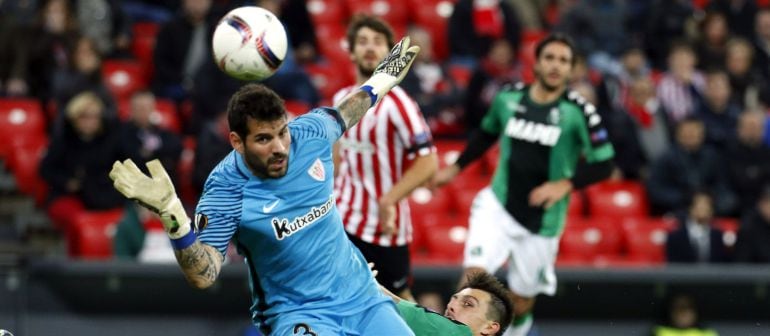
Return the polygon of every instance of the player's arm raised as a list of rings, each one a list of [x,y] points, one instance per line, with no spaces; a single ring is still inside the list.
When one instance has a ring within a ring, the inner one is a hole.
[[[408,36],[402,39],[392,48],[390,52],[375,70],[373,74],[359,89],[352,92],[342,99],[338,105],[336,106],[347,128],[349,128],[357,123],[370,107],[374,106],[383,97],[395,86],[402,81],[420,50],[419,46],[410,46],[410,40]]]
[[[189,283],[194,287],[202,289],[211,286],[218,276],[223,260],[222,255],[214,247],[200,243],[191,227],[191,223],[180,200],[177,196],[171,180],[158,159],[146,163],[150,176],[145,175],[130,159],[123,162],[116,161],[109,175],[116,189],[128,198],[136,201],[141,205],[158,214],[165,230],[169,236],[179,264]]]

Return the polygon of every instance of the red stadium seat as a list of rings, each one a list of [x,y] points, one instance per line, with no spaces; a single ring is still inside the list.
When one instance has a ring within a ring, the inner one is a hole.
[[[336,92],[345,87],[354,83],[355,81],[351,72],[353,68],[351,67],[345,67],[338,65],[330,65],[333,63],[317,63],[304,66],[306,71],[310,77],[314,85],[320,92],[322,97],[330,102]]]
[[[7,158],[14,146],[21,145],[27,142],[34,141],[46,136],[46,121],[44,113],[41,106],[38,101],[29,99],[0,99],[0,159]]]
[[[119,100],[128,98],[136,91],[147,88],[148,79],[145,70],[139,62],[128,60],[105,60],[102,67],[102,76],[106,85],[112,94]]]
[[[432,37],[434,56],[435,60],[443,61],[448,57],[449,53],[447,30],[447,22],[454,9],[455,0],[408,0],[408,5],[413,17],[414,23],[420,26],[429,32]]]
[[[296,100],[286,100],[284,103],[285,108],[288,113],[294,117],[302,115],[310,111],[311,107],[310,105],[302,101]]]
[[[48,147],[48,139],[46,135],[32,138],[27,142],[13,147],[8,159],[8,167],[14,176],[18,190],[22,193],[32,196],[39,206],[44,203],[48,190],[46,183],[40,176],[38,172],[39,164],[45,154]]]
[[[329,24],[340,24],[348,21],[347,20],[348,16],[344,0],[308,0],[306,3],[306,8],[314,25],[317,26]]]
[[[339,67],[346,67],[346,69],[353,69],[350,59],[349,48],[346,36],[345,28],[339,23],[331,23],[329,24],[317,25],[315,28],[316,39],[320,55],[326,58],[327,62],[335,65]]]
[[[581,217],[585,216],[586,205],[585,196],[582,191],[573,191],[570,196],[570,202],[568,206],[567,215],[571,217]]]
[[[591,186],[586,189],[588,205],[589,215],[594,216],[603,216],[615,218],[623,218],[628,216],[643,217],[649,215],[649,207],[644,187],[640,182],[632,181],[604,181]]]
[[[622,235],[621,230],[617,222],[607,218],[595,218],[569,217],[560,241],[560,245],[559,256],[569,259],[578,260],[582,260],[588,263],[592,263],[601,258],[618,258],[622,249]]]
[[[407,26],[409,21],[409,9],[405,0],[347,0],[347,5],[352,15],[363,13],[377,17],[385,21],[390,25],[394,32],[396,40],[405,35]]]
[[[730,218],[725,217],[721,218],[715,218],[713,222],[714,226],[722,231],[723,231],[723,241],[727,247],[732,247],[735,245],[737,238],[737,232],[740,226],[739,220],[735,218]]]
[[[462,263],[464,245],[467,238],[467,223],[466,219],[447,213],[436,213],[424,217],[425,221],[423,228],[425,233],[430,233],[425,235],[425,243],[427,247],[427,258],[431,264],[443,264],[458,265]]]
[[[465,148],[467,142],[463,140],[456,140],[436,139],[434,141],[439,159],[439,165],[441,169],[454,163]],[[466,167],[461,174],[478,175],[487,175],[492,171],[487,171],[485,167],[484,160],[479,159]]]
[[[408,199],[411,213],[412,221],[415,225],[421,225],[424,216],[436,213],[445,213],[451,211],[452,202],[446,189],[440,189],[432,191],[426,188],[418,188],[413,191]]]
[[[131,49],[134,56],[142,65],[145,70],[146,77],[149,81],[153,70],[153,56],[156,40],[160,25],[158,23],[150,22],[138,22],[133,25],[132,28],[133,35]]]
[[[72,230],[68,231],[68,247],[70,256],[78,258],[89,259],[108,259],[112,257],[113,251],[112,245],[114,236],[117,228],[117,224],[122,220],[124,211],[123,209],[116,209],[114,210],[101,211],[95,212],[87,211],[76,215]]]
[[[627,255],[627,260],[642,265],[659,265],[665,263],[665,246],[667,233],[675,228],[676,222],[670,219],[664,218],[628,218],[622,221],[623,239],[625,244]]]
[[[150,116],[151,122],[159,127],[179,134],[181,131],[181,123],[180,118],[177,112],[176,104],[173,100],[163,99],[156,99],[156,111]],[[118,114],[121,120],[126,121],[130,119],[130,99],[123,99],[118,104]]]

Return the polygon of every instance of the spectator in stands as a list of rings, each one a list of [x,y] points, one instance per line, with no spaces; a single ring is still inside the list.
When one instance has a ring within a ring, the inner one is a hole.
[[[667,56],[670,54],[670,45],[671,41],[681,39],[685,37],[685,28],[687,21],[693,17],[694,11],[692,1],[688,0],[656,0],[651,6],[651,13],[645,22],[646,26],[644,37],[644,43],[647,53],[654,68],[659,69],[665,69]]]
[[[177,168],[182,150],[182,143],[179,135],[158,126],[153,118],[157,116],[155,95],[148,91],[140,91],[133,94],[130,101],[130,121],[123,126],[121,139],[131,159],[135,162],[148,162],[154,159],[159,159],[174,182],[178,185]]]
[[[725,68],[729,77],[733,100],[738,104],[741,109],[746,110],[756,109],[761,101],[766,105],[770,103],[770,95],[768,91],[770,88],[762,76],[760,71],[754,67],[754,49],[748,39],[741,38],[732,38],[727,42]]]
[[[213,63],[211,47],[211,39],[219,14],[212,10],[212,0],[183,0],[180,12],[170,21],[162,25],[158,33],[153,58],[154,65],[153,90],[159,97],[169,98],[180,101],[190,97],[197,83],[195,79],[203,65]],[[216,88],[211,86],[206,89]]]
[[[518,50],[521,38],[521,28],[512,5],[508,1],[494,0],[459,0],[455,5],[453,12],[448,21],[448,28],[449,44],[451,61],[475,64],[477,60],[489,54],[494,45],[501,39],[507,40],[513,51]]]
[[[730,31],[724,14],[717,12],[708,12],[699,24],[699,35],[694,45],[694,47],[698,61],[697,65],[699,69],[704,70],[724,67],[726,56],[726,48],[727,42],[730,36]]]
[[[625,109],[626,102],[630,97],[629,92],[632,81],[642,78],[650,78],[650,69],[645,55],[641,48],[634,46],[630,46],[621,54],[619,65],[616,71],[611,71],[605,72],[597,86],[598,106],[608,112],[621,111]]]
[[[667,114],[672,123],[676,123],[694,113],[697,106],[701,98],[701,93],[705,85],[705,80],[702,74],[695,67],[697,60],[695,53],[689,44],[682,42],[676,42],[671,48],[668,58],[668,69],[661,79],[657,88],[657,95]]]
[[[682,293],[676,293],[668,296],[664,303],[665,307],[662,311],[663,315],[659,323],[652,328],[651,336],[719,336],[715,330],[705,327],[700,318],[697,305],[694,299],[691,295]]]
[[[105,104],[105,117],[112,119],[117,118],[116,104],[111,93],[104,83],[101,72],[102,66],[102,58],[100,52],[97,50],[93,40],[87,37],[81,37],[78,40],[69,59],[71,64],[68,68],[57,70],[53,75],[53,97],[60,111],[56,119],[57,127],[60,127],[64,119],[64,109],[67,103],[75,96],[82,92],[89,91],[94,92]]]
[[[762,76],[765,82],[770,82],[770,8],[763,8],[757,12],[755,19],[755,33],[754,37],[755,59],[755,66]]]
[[[714,205],[712,196],[708,192],[696,191],[690,201],[688,212],[680,218],[678,228],[668,234],[666,242],[666,258],[669,263],[705,263],[726,262],[730,260],[729,251],[723,240],[723,232],[713,226]]]
[[[770,184],[766,184],[758,200],[753,204],[752,209],[746,212],[742,219],[736,242],[735,251],[735,261],[741,263],[770,263],[770,236]]]
[[[491,105],[493,99],[504,85],[514,83],[522,79],[520,68],[517,66],[515,50],[508,40],[500,39],[494,42],[487,55],[480,61],[478,66],[472,75],[466,91],[465,102],[465,111],[466,129],[471,130],[479,127],[483,118]]]
[[[278,1],[274,0],[261,1],[257,1],[257,5],[267,8],[264,4],[272,2],[277,7],[274,12],[284,24],[294,56],[294,60],[299,64],[303,64],[313,62],[316,58],[318,53],[316,45],[315,27],[313,25],[304,0],[282,0]]]
[[[653,163],[647,183],[647,190],[654,212],[660,213],[675,212],[686,209],[689,205],[690,199],[695,192],[707,188],[713,193],[715,210],[718,215],[726,215],[731,213],[735,207],[736,203],[735,197],[730,187],[723,160],[716,151],[704,145],[705,132],[703,121],[694,117],[688,117],[680,122],[676,128],[675,146]]]
[[[758,10],[756,0],[711,0],[706,9],[710,12],[718,12],[725,16],[727,25],[733,33],[744,38],[749,39],[753,38],[754,34],[754,26],[755,16]]]
[[[5,94],[9,96],[33,96],[45,100],[49,99],[51,94],[51,75],[57,70],[66,69],[69,63],[69,55],[75,44],[78,32],[75,18],[68,0],[49,0],[42,1],[38,13],[38,17],[33,26],[22,29],[14,34],[12,63],[9,77],[5,84]]]
[[[106,55],[111,58],[120,57],[130,57],[131,27],[129,20],[123,11],[122,6],[122,1],[114,0],[75,0],[75,12],[82,34],[94,40],[97,48],[101,54]]]
[[[731,100],[731,90],[727,73],[722,70],[711,70],[706,73],[706,83],[703,98],[696,108],[695,113],[697,117],[703,121],[706,130],[705,143],[721,153],[723,152],[728,142],[735,138],[735,133],[738,117],[741,112],[740,107]]]
[[[585,55],[586,59],[593,65],[603,69],[608,66],[612,58],[619,56],[623,50],[628,38],[626,31],[626,19],[627,5],[625,0],[578,0],[569,5],[563,5],[566,9],[560,17],[560,21],[553,30],[562,32],[574,38],[580,54]]]
[[[218,117],[206,123],[203,127],[197,138],[195,153],[195,162],[193,170],[193,188],[198,195],[203,191],[204,184],[210,173],[214,168],[226,155],[232,151],[229,138],[230,129],[228,124],[227,115],[223,107],[222,112]]]
[[[730,182],[738,197],[741,213],[753,208],[756,203],[763,185],[770,183],[770,147],[763,143],[763,136],[765,132],[765,123],[766,117],[761,111],[749,111],[744,113],[738,118],[737,136],[730,144],[725,153],[729,169]]]
[[[416,26],[409,29],[408,34],[411,38],[412,44],[421,47],[421,51],[414,63],[411,70],[400,85],[410,96],[414,97],[426,119],[430,120],[437,118],[445,119],[454,117],[460,123],[461,105],[463,101],[464,92],[452,78],[445,67],[433,58],[433,50],[431,36],[426,30]]]
[[[61,130],[55,134],[51,140],[51,144],[40,164],[40,174],[49,186],[49,199],[47,210],[49,215],[58,228],[66,233],[71,226],[71,221],[77,213],[86,210],[101,210],[122,207],[126,200],[114,189],[108,176],[112,163],[127,156],[115,124],[104,117],[104,104],[94,92],[85,92],[75,96],[66,106],[66,119]]]
[[[669,149],[671,142],[671,135],[670,126],[666,114],[655,93],[655,85],[652,79],[648,77],[642,77],[631,82],[629,90],[629,96],[624,106],[624,110],[634,121],[640,142],[640,144],[648,163],[656,161]]]

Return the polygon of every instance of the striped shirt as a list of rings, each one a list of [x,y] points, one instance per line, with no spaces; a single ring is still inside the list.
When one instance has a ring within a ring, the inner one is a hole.
[[[412,229],[409,209],[406,197],[396,204],[396,229],[394,234],[382,234],[378,221],[378,200],[398,182],[408,167],[408,161],[420,156],[428,155],[435,151],[430,130],[416,103],[399,87],[394,87],[378,104],[370,109],[357,124],[349,128],[339,141],[341,160],[335,186],[337,205],[347,232],[365,242],[381,246],[404,246],[412,241]],[[333,97],[336,104],[357,86],[352,86],[341,90]]]
[[[340,314],[356,314],[378,303],[388,301],[380,292],[360,252],[346,236],[333,196],[333,176],[332,145],[342,133],[342,120],[335,109],[317,109],[289,122],[288,127],[291,139],[287,172],[283,177],[262,179],[252,174],[239,153],[234,150],[213,170],[206,182],[202,196],[196,210],[196,224],[201,242],[214,247],[224,254],[229,241],[233,240],[249,268],[249,276],[252,299],[252,320],[264,331],[293,318],[293,313],[302,313],[314,310],[328,310]]]
[[[690,84],[683,83],[670,74],[665,74],[658,85],[657,90],[657,96],[669,117],[675,123],[695,113],[695,110],[700,99],[700,95],[704,88],[705,84],[705,80],[702,74],[695,72],[693,76]]]

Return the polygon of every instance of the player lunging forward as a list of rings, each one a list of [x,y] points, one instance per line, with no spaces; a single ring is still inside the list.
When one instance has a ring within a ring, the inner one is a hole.
[[[205,288],[213,284],[219,273],[229,240],[233,240],[247,261],[253,303],[251,309],[253,321],[264,333],[274,335],[412,335],[389,299],[380,292],[361,254],[346,237],[333,197],[332,145],[348,127],[355,125],[370,107],[374,105],[402,80],[420,48],[410,45],[408,37],[401,40],[378,66],[369,80],[333,108],[318,108],[289,122],[281,99],[272,91],[262,85],[252,84],[245,86],[232,96],[228,105],[231,144],[234,149],[210,174],[199,202],[193,228],[163,167],[155,160],[147,164],[152,176],[146,177],[131,160],[115,163],[110,175],[116,188],[127,197],[138,201],[159,214],[174,246],[178,262],[187,279],[194,287]]]

